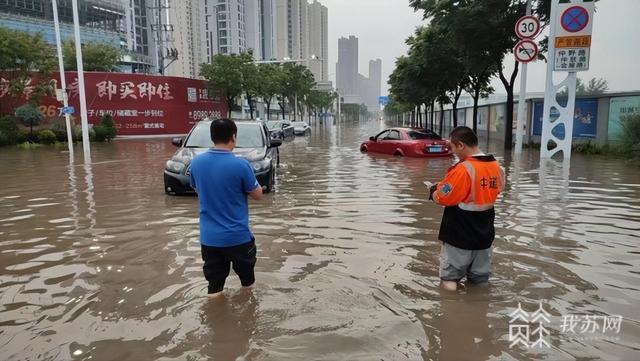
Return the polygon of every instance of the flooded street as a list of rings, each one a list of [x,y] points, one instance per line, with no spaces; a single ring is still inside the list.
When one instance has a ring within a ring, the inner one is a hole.
[[[70,166],[66,148],[0,149],[0,360],[282,360],[640,360],[640,168],[615,159],[574,155],[568,181],[553,168],[541,179],[537,152],[526,152],[521,160],[504,159],[500,145],[490,145],[507,171],[508,188],[497,204],[493,278],[489,287],[468,287],[456,293],[440,292],[438,273],[440,243],[437,238],[442,209],[428,201],[424,180],[438,181],[453,162],[451,158],[425,160],[359,153],[359,144],[384,125],[371,121],[360,125],[314,125],[311,137],[299,137],[281,147],[281,163],[275,192],[251,204],[251,222],[258,244],[257,286],[252,295],[241,292],[239,278],[232,274],[227,283],[227,300],[208,301],[200,254],[197,198],[165,196],[162,175],[165,162],[176,151],[168,139],[122,140],[92,146],[93,165],[82,166],[81,148],[76,147],[76,165]],[[519,305],[530,313],[542,305],[550,314],[550,348],[510,347],[510,315]],[[580,333],[580,323],[572,334],[563,328],[563,315],[623,316],[620,333],[603,330]]]

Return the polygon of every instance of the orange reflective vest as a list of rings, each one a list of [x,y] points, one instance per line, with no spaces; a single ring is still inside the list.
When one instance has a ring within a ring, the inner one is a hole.
[[[489,155],[477,155],[464,160],[449,169],[445,177],[433,190],[431,197],[438,204],[445,206],[439,237],[441,241],[449,243],[458,248],[474,250],[490,248],[495,237],[494,221],[495,217],[494,205],[505,184],[505,173],[493,156]]]

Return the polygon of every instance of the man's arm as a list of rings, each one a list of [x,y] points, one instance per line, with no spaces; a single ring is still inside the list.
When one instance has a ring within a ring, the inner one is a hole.
[[[257,201],[261,200],[263,196],[263,190],[261,186],[259,185],[257,186],[255,190],[252,191],[247,193],[250,198]]]
[[[454,206],[462,202],[469,195],[471,188],[471,182],[470,177],[464,166],[458,165],[447,173],[446,177],[436,185],[434,190],[431,196],[434,202],[440,205],[447,206]]]
[[[243,188],[245,192],[252,199],[257,201],[261,199],[263,195],[263,190],[256,178],[254,173],[249,163],[250,162],[245,161],[245,165],[243,171],[242,178]]]

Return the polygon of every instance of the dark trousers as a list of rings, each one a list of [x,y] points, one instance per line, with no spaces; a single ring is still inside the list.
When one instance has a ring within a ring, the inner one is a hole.
[[[201,245],[202,255],[204,263],[203,270],[205,278],[209,282],[208,289],[209,294],[221,292],[223,290],[226,279],[229,275],[231,266],[240,279],[242,286],[247,287],[253,285],[255,281],[254,266],[255,268],[257,250],[254,239],[251,241],[240,245],[229,247],[214,247]]]

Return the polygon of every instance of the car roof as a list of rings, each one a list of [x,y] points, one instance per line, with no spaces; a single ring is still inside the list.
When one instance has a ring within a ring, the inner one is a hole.
[[[247,119],[230,119],[232,120],[236,123],[252,123],[259,124],[264,122],[263,120]],[[197,122],[200,123],[211,123],[214,119],[207,118]]]

